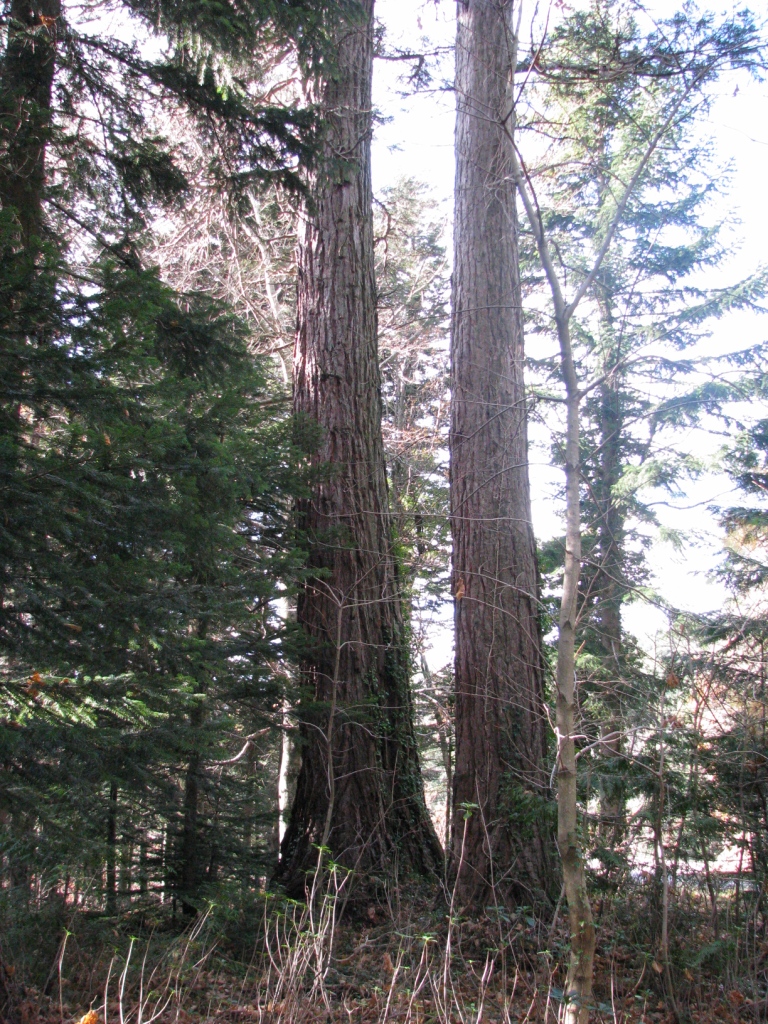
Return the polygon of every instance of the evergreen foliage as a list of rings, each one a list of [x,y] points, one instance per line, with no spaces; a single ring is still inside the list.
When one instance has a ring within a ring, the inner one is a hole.
[[[548,986],[546,1015],[564,994],[553,985],[567,945],[560,903],[542,924],[527,907],[452,905],[448,919],[431,880],[400,891],[370,871],[365,927],[382,950],[390,912],[398,928],[382,962],[387,1007],[354,923],[338,925],[348,879],[332,859],[316,877],[329,885],[302,909],[264,891],[275,870],[295,757],[293,716],[303,701],[309,730],[327,708],[297,685],[306,640],[290,621],[293,597],[308,577],[294,510],[334,475],[317,465],[320,436],[288,415],[295,284],[296,206],[324,129],[294,83],[333,75],[335,54],[327,45],[339,9],[355,24],[356,0],[132,0],[83,8],[48,0],[5,0],[0,21],[0,934],[0,1018],[23,1021],[23,984],[31,978],[50,993],[68,927],[82,939],[92,998],[140,928],[216,905],[241,951],[264,924],[254,905],[276,908],[274,957],[253,988],[253,1012],[341,1016],[370,1011],[415,1019],[493,1014],[491,975],[507,1017],[530,980]],[[597,994],[629,1021],[664,1000],[685,1020],[684,1002],[713,995],[709,1021],[764,1007],[768,990],[768,709],[766,647],[768,422],[765,418],[765,348],[699,358],[714,320],[734,310],[760,311],[768,274],[707,289],[699,278],[728,259],[727,228],[711,212],[730,184],[701,127],[724,71],[759,66],[761,39],[748,11],[720,20],[690,8],[651,28],[638,4],[596,0],[584,9],[555,4],[557,27],[520,64],[520,146],[535,131],[538,160],[525,168],[566,292],[587,286],[571,324],[580,388],[583,549],[575,701],[579,811],[598,931]],[[432,674],[424,657],[449,595],[446,330],[448,279],[443,227],[427,187],[407,178],[382,193],[375,215],[377,297],[384,436],[402,640],[411,654],[385,667],[402,694],[408,670],[422,668],[404,709],[377,695],[352,703],[347,721],[407,731],[411,699],[430,812],[447,848],[451,837],[454,687],[449,668]],[[710,616],[679,615],[651,585],[649,548],[662,532],[653,501],[683,494],[688,480],[705,472],[699,437],[713,429],[726,435],[719,461],[737,496],[714,513],[724,534],[723,558],[713,571],[730,597]],[[521,226],[532,406],[552,464],[562,464],[562,374],[547,352],[553,332],[529,238]],[[556,618],[565,543],[556,537],[540,551],[543,633]],[[669,626],[651,652],[629,633],[622,615],[639,598],[666,610]],[[638,155],[670,120],[628,200],[598,274],[589,276]],[[520,833],[541,822],[542,802],[520,788],[513,818]],[[428,55],[380,51],[414,65],[413,81],[425,84]],[[555,734],[544,775],[556,779],[562,734]],[[477,1001],[461,994],[486,957]],[[247,1012],[243,979],[225,1011]],[[404,783],[419,800],[419,773],[410,769]],[[184,955],[169,946],[177,981]],[[320,769],[306,787],[326,785]]]
[[[0,411],[2,712],[0,719],[2,842],[11,879],[26,900],[32,880],[76,875],[97,905],[105,889],[107,911],[115,911],[119,845],[122,889],[153,887],[191,899],[204,879],[214,882],[222,865],[251,887],[274,843],[257,806],[263,779],[253,778],[254,763],[269,757],[282,695],[286,634],[272,604],[296,578],[303,556],[291,522],[291,500],[302,491],[303,440],[283,417],[270,366],[252,355],[247,329],[211,290],[173,290],[150,263],[155,227],[195,198],[194,165],[165,129],[182,120],[193,128],[207,176],[235,207],[261,186],[302,190],[301,171],[313,158],[316,127],[312,112],[290,99],[270,98],[270,67],[291,52],[310,65],[320,60],[330,5],[127,4],[119,9],[119,35],[109,32],[104,12],[34,5],[7,4],[0,94]],[[225,765],[240,747],[244,752],[231,769]]]
[[[673,495],[702,468],[698,457],[679,439],[680,428],[710,423],[740,391],[693,351],[716,319],[732,309],[757,309],[768,283],[764,269],[730,286],[706,289],[699,282],[703,270],[721,265],[729,254],[722,225],[710,216],[713,199],[727,187],[728,173],[714,164],[701,128],[720,74],[756,61],[754,26],[748,13],[716,26],[712,19],[677,17],[647,33],[627,4],[601,0],[565,18],[538,61],[544,126],[537,107],[536,131],[547,134],[547,153],[531,170],[545,231],[564,278],[586,283],[587,290],[571,324],[582,397],[581,405],[582,553],[579,670],[583,683],[581,704],[591,741],[602,735],[599,763],[589,771],[602,802],[596,849],[600,856],[616,857],[627,795],[647,780],[621,757],[624,738],[645,727],[650,694],[657,686],[637,643],[622,625],[622,606],[633,599],[652,598],[646,551],[661,527],[653,505],[661,490]],[[627,201],[596,276],[588,276],[625,189],[647,148],[650,157]],[[539,400],[560,396],[558,359],[532,359]],[[546,545],[541,563],[546,578],[561,568],[565,543],[557,538]],[[549,316],[534,297],[530,334],[548,335]],[[556,427],[552,462],[564,462],[562,432]],[[533,297],[539,281],[532,275],[528,283]],[[663,130],[659,145],[650,143]]]
[[[441,836],[450,836],[453,726],[450,669],[447,665],[432,675],[425,654],[449,590],[448,494],[446,456],[449,405],[447,324],[449,283],[443,225],[425,184],[405,177],[383,192],[374,209],[376,240],[379,338],[383,407],[383,431],[404,609],[409,618],[408,624],[414,669],[422,675],[413,695],[427,800]]]
[[[444,452],[447,443],[448,375],[447,328],[448,278],[447,257],[443,239],[444,228],[424,184],[404,178],[383,193],[377,209],[376,229],[379,332],[384,410],[383,423],[392,504],[404,568],[409,584],[418,578],[426,612],[440,601],[445,589],[448,560],[447,539],[448,496]]]

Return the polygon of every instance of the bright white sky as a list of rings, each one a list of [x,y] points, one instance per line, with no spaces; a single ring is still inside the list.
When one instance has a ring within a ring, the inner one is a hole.
[[[722,285],[746,276],[768,260],[768,83],[757,83],[742,75],[724,82],[705,129],[720,162],[732,162],[733,174],[731,189],[713,214],[737,220],[730,232],[736,252],[702,285]],[[378,61],[375,74],[374,104],[390,121],[377,127],[373,152],[374,188],[380,189],[407,175],[428,183],[450,221],[454,173],[453,137],[454,110],[452,93],[438,91],[404,97],[397,77],[403,72],[400,64]],[[651,555],[657,589],[675,606],[700,613],[721,606],[725,596],[722,588],[705,577],[721,551],[721,538],[706,506],[713,502],[728,503],[726,479],[712,475],[689,486],[688,493],[671,507],[660,505],[657,510],[664,524],[692,535],[696,542],[678,554],[669,544],[657,543]],[[377,16],[385,24],[389,45],[421,49],[423,36],[429,40],[425,47],[450,46],[454,36],[455,5],[448,0],[437,3],[402,0],[377,0]],[[768,337],[768,318],[738,312],[715,324],[705,350],[712,354],[745,347]],[[550,496],[561,472],[538,462],[536,452],[532,452],[533,525],[539,538],[546,538],[561,530]],[[665,628],[665,617],[655,609],[637,604],[628,607],[625,617],[629,629],[650,641],[657,630]],[[431,659],[433,670],[449,660],[448,631],[437,629]],[[680,5],[661,0],[654,6],[661,16],[668,16]],[[712,443],[700,439],[696,446],[703,455]],[[756,410],[754,415],[768,415],[768,410]]]

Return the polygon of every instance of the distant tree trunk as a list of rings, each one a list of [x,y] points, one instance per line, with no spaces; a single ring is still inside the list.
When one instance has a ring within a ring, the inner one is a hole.
[[[185,779],[184,808],[179,886],[184,913],[192,915],[196,914],[196,908],[190,900],[198,887],[199,877],[198,823],[199,781],[201,762],[199,753],[195,751],[189,757]]]
[[[551,889],[553,836],[543,808],[548,798],[548,779],[544,766],[546,739],[536,557],[529,496],[526,405],[523,375],[523,325],[518,261],[515,186],[510,170],[510,143],[502,125],[510,107],[509,82],[513,56],[512,3],[505,0],[464,0],[459,6],[456,52],[456,179],[452,346],[451,521],[454,547],[456,740],[452,855],[460,903],[484,907],[495,890],[498,898],[529,903]]]
[[[31,876],[29,858],[29,852],[26,844],[30,836],[34,834],[34,828],[27,816],[22,814],[15,814],[10,818],[11,824],[11,833],[17,842],[12,843],[8,856],[9,883],[17,899],[22,898],[25,904],[29,902]]]
[[[50,127],[52,88],[55,70],[57,23],[61,13],[60,0],[11,0],[6,51],[0,72],[0,118],[5,121],[7,134],[0,163],[0,201],[4,209],[14,208],[25,246],[42,231],[42,205],[45,168],[45,150]]]
[[[0,205],[4,212],[12,211],[17,225],[13,245],[20,244],[28,256],[33,255],[43,230],[43,196],[45,176],[45,155],[51,120],[52,89],[56,63],[56,38],[60,8],[59,0],[12,0],[5,9],[6,47],[0,66]],[[7,442],[15,435],[17,452],[19,447],[19,435],[23,430],[18,399],[12,397],[0,407],[0,432]],[[9,612],[3,610],[5,594],[13,582],[7,565],[0,568],[0,613],[4,619]],[[5,393],[10,396],[24,392],[20,378],[5,381]],[[14,374],[23,374],[21,361],[15,359],[5,365]],[[16,259],[8,247],[2,257]]]
[[[280,736],[280,744],[277,785],[277,844],[278,856],[287,829],[289,810],[289,773],[292,751],[292,743],[290,729],[289,706],[285,699],[282,706],[282,730]]]
[[[162,874],[163,880],[161,902],[165,903],[168,899],[173,899],[175,908],[175,894],[177,883],[174,860],[174,836],[175,824],[172,819],[167,821],[163,833],[161,856],[162,860]]]
[[[561,362],[567,395],[566,406],[567,426],[565,460],[566,492],[566,548],[560,616],[556,678],[557,690],[556,713],[557,741],[558,845],[569,912],[571,951],[565,990],[568,999],[563,1016],[563,1024],[588,1024],[592,997],[594,960],[596,936],[587,888],[585,862],[578,820],[578,783],[575,742],[576,710],[576,638],[581,560],[580,483],[580,397],[572,347],[569,322],[560,304],[556,309],[556,322],[561,353]]]
[[[603,842],[613,848],[620,842],[624,831],[625,807],[625,791],[618,767],[623,748],[624,719],[622,714],[621,683],[623,660],[623,637],[621,617],[621,606],[627,591],[624,566],[625,530],[625,516],[614,492],[622,474],[622,444],[624,428],[620,388],[619,371],[609,372],[620,356],[611,345],[603,360],[607,376],[598,389],[600,445],[594,489],[598,509],[596,560],[593,597],[596,604],[596,624],[603,653],[602,703],[607,713],[602,726],[602,752],[614,762],[614,769],[601,784],[600,799],[600,830]],[[607,332],[613,329],[607,314],[603,319]]]
[[[622,372],[617,366],[622,356],[621,348],[614,339],[615,333],[611,295],[606,293],[600,303],[602,343],[601,372],[605,376],[596,390],[599,404],[599,447],[593,487],[598,516],[596,527],[597,541],[594,593],[597,604],[597,619],[600,641],[605,653],[606,663],[612,665],[614,675],[620,667],[622,641],[621,606],[626,594],[625,574],[623,563],[625,536],[625,516],[614,491],[622,475],[622,451],[625,427],[621,394]]]
[[[120,853],[119,892],[121,897],[121,901],[125,904],[129,904],[132,891],[133,877],[134,843],[124,832],[122,839]]]
[[[220,866],[219,845],[220,816],[222,799],[221,786],[221,775],[215,788],[213,812],[210,824],[210,836],[208,844],[208,862],[205,874],[206,882],[212,885],[217,881]]]
[[[106,913],[110,916],[114,916],[117,911],[117,824],[118,802],[118,787],[116,782],[112,782],[110,786],[107,813],[107,847],[106,870]]]
[[[317,573],[299,595],[297,617],[307,636],[308,648],[301,669],[302,698],[298,708],[302,759],[290,821],[284,838],[277,879],[292,895],[304,894],[307,870],[317,864],[317,844],[328,847],[337,861],[365,875],[432,874],[440,868],[441,851],[426,809],[412,718],[407,641],[400,604],[398,573],[393,553],[381,428],[370,164],[373,0],[362,0],[359,19],[338,25],[332,71],[316,88],[326,127],[323,157],[299,255],[298,326],[294,362],[294,408],[298,419],[318,423],[322,433],[313,462],[330,466],[330,474],[299,507],[299,521],[308,538],[310,568]]]
[[[139,873],[138,877],[139,885],[139,893],[144,896],[148,890],[148,845],[146,833],[142,833],[139,850]]]

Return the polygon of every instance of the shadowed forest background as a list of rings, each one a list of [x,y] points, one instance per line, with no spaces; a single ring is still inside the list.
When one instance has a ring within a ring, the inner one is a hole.
[[[717,322],[765,311],[766,266],[731,278],[735,216],[727,214],[732,167],[707,134],[716,98],[764,79],[766,46],[764,11],[654,8],[632,0],[527,5],[518,0],[458,0],[454,45],[419,37],[406,49],[391,41],[370,0],[7,0],[0,24],[0,1022],[10,1024],[341,1021],[419,1024],[768,1021],[768,626],[768,351],[765,344],[711,343]],[[374,61],[398,67],[396,95],[455,99],[455,205],[448,219],[432,184],[407,174],[374,195],[370,140],[391,114],[371,100]],[[663,541],[718,584],[722,605],[706,615],[685,612],[657,585],[650,552]],[[694,497],[689,533],[670,531],[658,507],[706,491],[719,549],[701,541]],[[560,475],[550,502],[555,537],[531,514],[531,451]],[[644,607],[666,624],[652,639],[630,629]]]

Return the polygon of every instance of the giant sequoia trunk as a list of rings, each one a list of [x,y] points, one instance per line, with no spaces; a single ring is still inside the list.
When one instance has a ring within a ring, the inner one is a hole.
[[[295,353],[294,409],[298,417],[318,424],[322,434],[314,460],[331,471],[298,511],[308,538],[311,568],[317,572],[298,597],[297,616],[310,644],[300,671],[303,691],[299,708],[302,760],[290,821],[283,841],[277,879],[291,894],[302,894],[320,846],[328,848],[336,861],[364,875],[391,876],[394,872],[435,873],[442,854],[425,807],[409,697],[409,660],[392,542],[381,428],[370,166],[373,0],[363,0],[360,19],[338,27],[333,66],[316,88],[326,127],[323,158],[299,256],[298,326]]]
[[[510,170],[510,143],[503,126],[510,109],[509,81],[513,57],[512,3],[505,0],[462,0],[459,5],[456,57],[456,181],[452,351],[451,518],[454,548],[456,736],[453,855],[460,902],[486,906],[494,889],[501,898],[529,902],[550,888],[552,836],[543,810],[547,797],[542,653],[537,602],[537,564],[530,509],[525,398],[523,376],[523,326],[518,262],[515,187]]]

